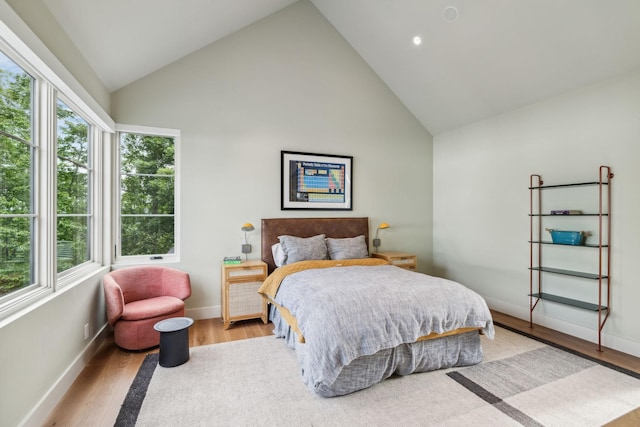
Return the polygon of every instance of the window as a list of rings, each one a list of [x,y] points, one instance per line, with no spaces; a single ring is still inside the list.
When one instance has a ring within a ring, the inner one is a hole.
[[[67,286],[80,283],[90,274],[99,270],[102,266],[105,228],[101,219],[105,210],[103,170],[109,166],[110,156],[103,156],[105,136],[114,131],[114,122],[105,121],[102,113],[93,110],[50,69],[13,35],[0,25],[0,320]]]
[[[176,178],[177,159],[176,154],[179,141],[179,132],[174,130],[120,126],[119,131],[120,174],[119,197],[120,214],[119,219],[119,242],[116,246],[116,258],[141,256],[157,259],[175,258],[177,245]]]
[[[33,96],[34,78],[0,51],[0,302],[7,295],[27,288],[35,282],[33,261],[36,247],[35,218],[35,181],[33,175],[35,160],[35,146],[33,142]]]
[[[58,273],[68,270],[91,259],[90,246],[90,239],[92,228],[91,203],[90,202],[92,178],[91,159],[90,128],[89,124],[63,102],[58,99],[57,106],[57,241],[56,256]]]

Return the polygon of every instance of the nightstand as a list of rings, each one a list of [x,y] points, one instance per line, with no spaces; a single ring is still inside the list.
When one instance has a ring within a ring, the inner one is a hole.
[[[228,329],[232,321],[261,318],[265,325],[268,321],[267,314],[267,301],[257,292],[267,276],[267,264],[261,261],[253,260],[251,261],[245,261],[239,264],[222,264],[221,300],[222,304],[222,314],[224,325],[224,329]]]
[[[390,264],[413,271],[416,271],[417,267],[417,256],[413,254],[401,252],[389,251],[387,252],[371,253],[372,257],[386,259]]]

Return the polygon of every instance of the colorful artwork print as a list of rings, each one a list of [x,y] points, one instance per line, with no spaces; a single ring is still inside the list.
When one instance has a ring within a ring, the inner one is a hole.
[[[296,179],[291,181],[295,184],[295,191],[290,192],[290,201],[312,202],[344,203],[345,199],[345,166],[340,164],[316,162],[294,161],[290,161],[290,169],[296,175]]]
[[[308,153],[287,152],[283,151],[281,155],[282,179],[281,185],[282,197],[281,209],[321,209],[340,210],[344,209],[351,210],[351,178],[352,156],[339,156]]]

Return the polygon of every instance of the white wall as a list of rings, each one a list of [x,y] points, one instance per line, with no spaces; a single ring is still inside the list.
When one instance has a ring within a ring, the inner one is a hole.
[[[30,420],[30,425],[41,425],[90,358],[97,350],[95,339],[105,328],[106,322],[101,278],[109,269],[105,267],[95,274],[79,283],[71,285],[39,303],[27,312],[22,312],[14,318],[4,320],[0,325],[0,415],[0,426],[17,426]],[[85,340],[83,328],[85,323],[89,324],[90,336]]]
[[[69,73],[80,83],[75,89],[82,87],[82,91],[86,90],[93,97],[92,101],[108,112],[110,107],[110,94],[86,60],[58,23],[42,0],[0,0],[7,3],[21,19],[39,39],[50,52],[45,52],[39,48],[35,51],[44,58],[52,53],[60,62],[64,64],[65,70],[55,67],[55,71],[61,74]],[[27,35],[23,32],[18,34],[22,37]],[[2,19],[7,19],[6,14]]]
[[[615,176],[612,183],[612,290],[611,315],[603,330],[603,344],[640,357],[640,289],[636,277],[640,255],[640,200],[638,195],[640,180],[640,71],[442,134],[434,136],[434,263],[438,272],[468,285],[486,297],[492,308],[528,320],[529,264],[529,174],[541,174],[546,184],[597,181],[599,165],[610,165]],[[534,312],[534,321],[591,341],[597,340],[595,314],[544,301]]]
[[[182,131],[181,235],[182,251],[180,267],[192,274],[193,295],[187,302],[187,308],[193,316],[220,315],[220,262],[225,255],[240,255],[241,224],[251,221],[257,228],[247,236],[254,249],[249,259],[260,258],[260,218],[306,216],[369,216],[372,229],[385,220],[393,227],[381,232],[382,250],[404,250],[418,253],[420,270],[427,271],[431,257],[431,175],[432,139],[430,135],[325,19],[310,2],[303,0],[114,93],[111,102],[114,119],[120,123],[176,128]],[[299,151],[353,156],[353,211],[280,211],[280,154],[281,150]]]

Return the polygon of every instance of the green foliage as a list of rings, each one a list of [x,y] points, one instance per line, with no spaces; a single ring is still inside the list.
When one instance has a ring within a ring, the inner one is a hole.
[[[13,216],[32,213],[31,169],[33,152],[31,144],[32,78],[24,72],[13,72],[3,68],[3,64],[8,64],[6,57],[2,56],[0,63],[0,130],[4,133],[0,134],[0,214],[12,216],[0,218],[0,296],[10,293],[31,283],[31,244],[32,230],[30,218]]]
[[[33,254],[36,249],[33,245],[33,217],[19,216],[34,214],[33,162],[35,149],[32,140],[32,93],[33,79],[0,54],[0,144],[0,214],[10,215],[0,219],[0,297],[29,285],[33,282],[32,273]],[[58,123],[57,138],[58,161],[57,166],[57,234],[58,241],[66,243],[70,250],[58,259],[58,273],[89,260],[89,189],[91,173],[89,162],[90,157],[89,124],[60,101],[57,110]],[[9,67],[3,69],[2,64]]]
[[[88,226],[89,210],[89,183],[91,171],[89,163],[91,147],[89,140],[89,124],[62,102],[58,101],[57,115],[58,121],[57,134],[57,236],[58,246],[57,271],[61,272],[89,260],[90,255],[88,250],[89,230]]]
[[[175,147],[173,138],[135,134],[122,134],[121,139],[121,211],[122,215],[121,226],[121,253],[126,256],[168,253],[174,246],[174,190],[175,186],[174,173],[174,155]]]
[[[17,74],[0,68],[0,130],[7,133],[15,136],[25,141],[31,141],[31,105],[32,79],[28,74],[24,73]]]
[[[34,205],[35,192],[33,171],[36,148],[33,141],[33,78],[14,64],[0,52],[0,214],[5,216],[0,217],[0,297],[16,291],[32,284],[35,232]],[[121,142],[122,167],[121,207],[122,211],[121,240],[123,255],[144,255],[169,253],[174,247],[174,231],[175,147],[173,138],[132,134],[123,134]],[[90,260],[89,242],[92,218],[90,192],[93,175],[91,156],[90,125],[62,101],[58,101],[57,116],[57,239],[58,245],[57,272],[63,271]]]

